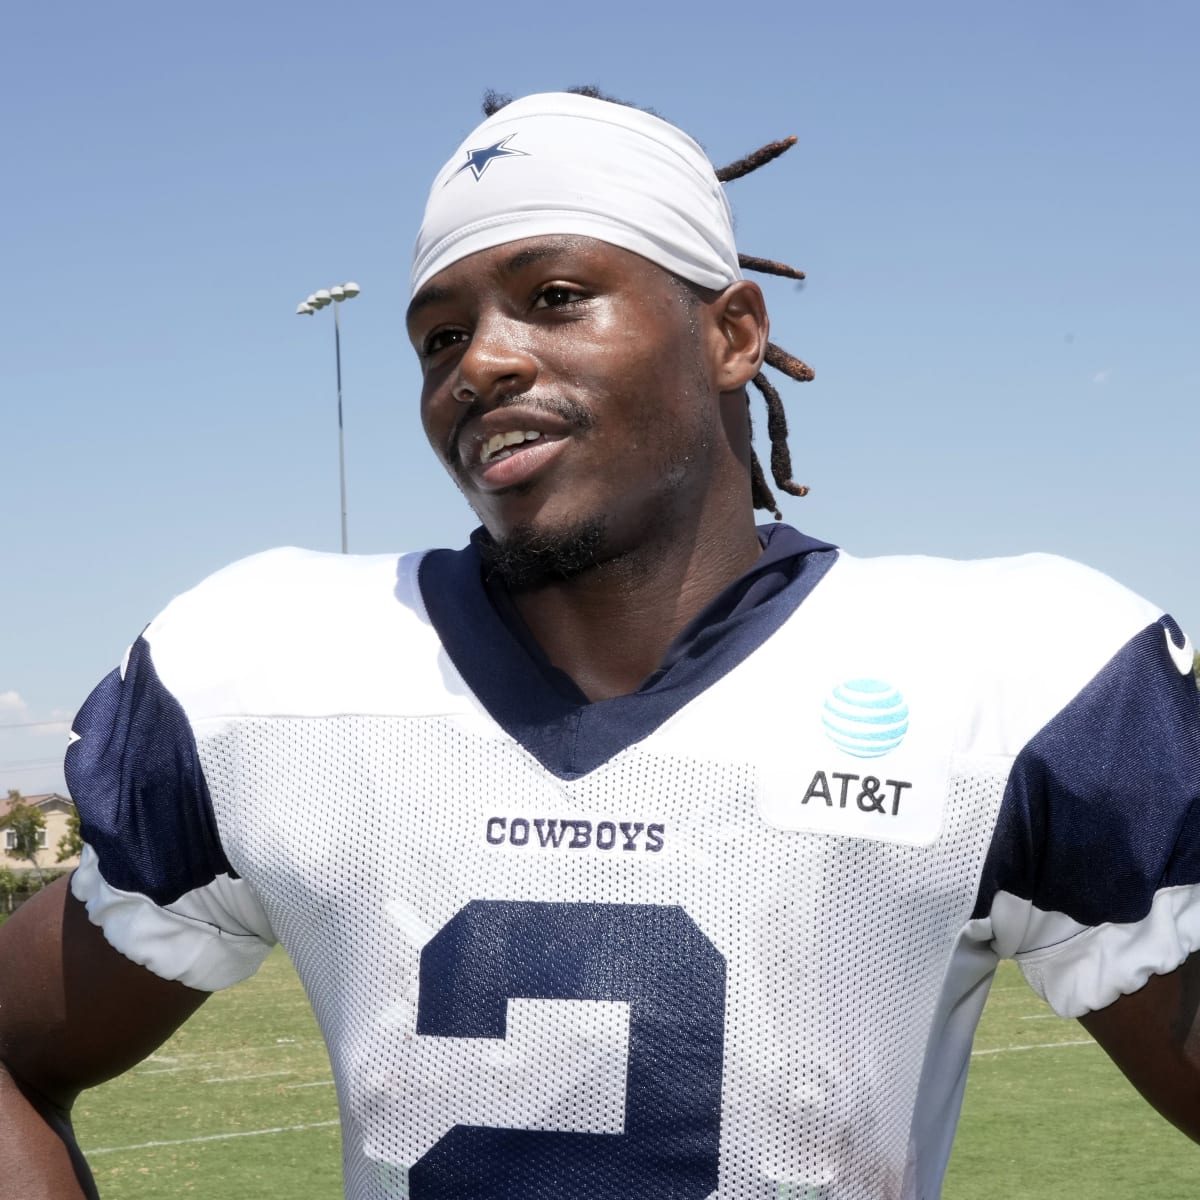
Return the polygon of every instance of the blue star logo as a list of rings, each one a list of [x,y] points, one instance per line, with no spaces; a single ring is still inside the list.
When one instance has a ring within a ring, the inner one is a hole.
[[[517,134],[510,134],[494,144],[483,148],[467,150],[467,161],[450,178],[455,177],[464,170],[470,169],[476,181],[480,179],[491,162],[497,159],[513,156],[529,156],[526,152],[509,148],[507,145]]]

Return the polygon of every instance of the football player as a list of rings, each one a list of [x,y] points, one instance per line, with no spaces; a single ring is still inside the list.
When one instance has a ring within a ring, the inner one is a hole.
[[[285,945],[314,1004],[338,1083],[348,1197],[613,1200],[930,1199],[939,1195],[978,1017],[997,961],[1011,956],[1058,1013],[1079,1018],[1153,1104],[1189,1135],[1199,1136],[1200,718],[1189,642],[1162,611],[1088,568],[1046,556],[962,563],[914,557],[866,560],[752,513],[775,505],[752,453],[746,388],[757,385],[769,399],[775,485],[794,491],[777,400],[761,375],[764,361],[803,379],[808,368],[772,345],[761,289],[745,278],[719,176],[694,140],[658,117],[588,94],[554,93],[496,106],[435,177],[415,251],[407,331],[424,371],[420,410],[426,437],[482,523],[467,548],[361,558],[278,550],[236,564],[175,599],[79,711],[66,767],[87,848],[75,876],[25,906],[0,937],[0,1197],[94,1195],[67,1123],[73,1097],[148,1055],[212,992],[250,976],[276,941]]]

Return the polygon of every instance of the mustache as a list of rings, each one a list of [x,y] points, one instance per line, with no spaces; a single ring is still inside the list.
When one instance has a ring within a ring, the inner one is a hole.
[[[477,398],[464,408],[452,431],[447,449],[447,461],[454,466],[462,466],[459,450],[463,430],[471,421],[479,419],[486,413],[511,407],[518,407],[527,411],[544,413],[559,418],[578,431],[590,430],[595,424],[594,416],[586,406],[577,401],[564,397],[541,396],[519,393],[498,401],[484,402]]]

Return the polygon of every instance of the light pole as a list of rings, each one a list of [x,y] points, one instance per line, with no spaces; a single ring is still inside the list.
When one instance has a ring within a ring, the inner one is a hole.
[[[341,522],[341,553],[348,553],[346,488],[340,342],[340,328],[338,316],[340,304],[359,295],[361,290],[356,282],[347,282],[327,289],[322,289],[308,296],[295,310],[297,315],[311,315],[332,303],[334,307],[335,341],[335,351],[337,378],[337,405]]]

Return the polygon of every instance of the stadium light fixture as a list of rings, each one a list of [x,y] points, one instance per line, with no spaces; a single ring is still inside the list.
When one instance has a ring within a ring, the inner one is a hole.
[[[311,315],[332,303],[334,307],[335,349],[337,388],[338,451],[341,512],[341,553],[348,554],[346,483],[345,465],[341,359],[340,348],[340,327],[338,312],[341,302],[359,296],[361,289],[357,283],[351,281],[324,289],[319,289],[296,306],[296,315]]]

